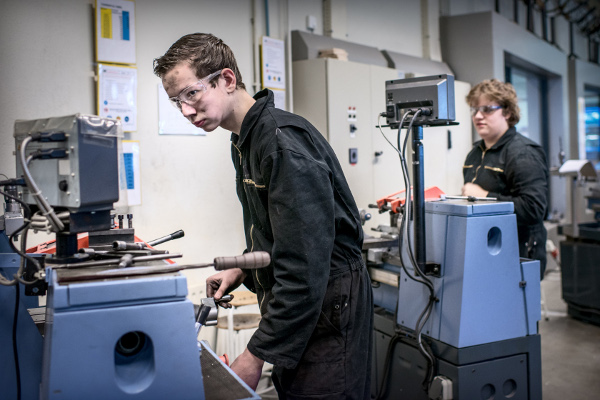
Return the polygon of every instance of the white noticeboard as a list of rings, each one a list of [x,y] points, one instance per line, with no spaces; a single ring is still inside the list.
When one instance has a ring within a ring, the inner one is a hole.
[[[102,117],[113,118],[121,121],[124,131],[130,132],[137,130],[137,69],[132,67],[102,64],[98,64],[98,115]]]
[[[262,63],[261,68],[262,86],[265,88],[279,89],[286,90],[285,71],[285,52],[284,41],[264,36],[262,39],[261,55]]]
[[[187,120],[179,110],[171,105],[171,103],[165,90],[160,82],[158,85],[158,103],[159,123],[158,132],[162,135],[206,135],[206,132],[202,129],[195,126]]]
[[[134,1],[126,0],[96,0],[96,49],[97,61],[130,64],[136,64],[135,37],[135,5]]]

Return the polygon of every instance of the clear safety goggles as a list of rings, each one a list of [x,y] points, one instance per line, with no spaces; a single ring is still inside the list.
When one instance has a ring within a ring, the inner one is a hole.
[[[474,107],[470,107],[470,111],[472,116],[474,116],[478,113],[476,112],[480,112],[484,115],[489,115],[496,111],[497,110],[503,108],[502,106],[496,105],[486,105],[484,106]]]
[[[184,88],[177,96],[169,98],[171,104],[179,110],[183,109],[182,108],[182,102],[191,106],[198,102],[204,92],[208,89],[208,85],[211,80],[220,74],[222,70],[219,70],[201,79],[195,83]]]

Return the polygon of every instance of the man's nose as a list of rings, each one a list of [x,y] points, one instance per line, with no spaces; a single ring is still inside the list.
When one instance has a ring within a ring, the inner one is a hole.
[[[181,110],[182,114],[186,117],[197,114],[196,113],[196,111],[194,107],[186,103],[182,102],[181,105]]]

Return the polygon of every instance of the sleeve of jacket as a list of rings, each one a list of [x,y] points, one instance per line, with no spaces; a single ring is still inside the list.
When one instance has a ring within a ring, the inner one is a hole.
[[[269,203],[268,207],[274,242],[272,253],[275,283],[272,289],[273,297],[269,303],[257,330],[248,344],[248,350],[261,359],[285,368],[294,368],[300,359],[319,318],[327,286],[335,234],[334,199],[332,176],[327,165],[291,150],[280,150],[264,158],[261,171],[268,188]]]
[[[487,197],[496,197],[502,201],[513,201],[518,223],[530,225],[544,221],[547,208],[548,194],[547,168],[543,154],[535,148],[528,145],[523,145],[515,154],[510,154],[505,167],[505,171],[509,193],[504,195],[498,193],[490,192]]]

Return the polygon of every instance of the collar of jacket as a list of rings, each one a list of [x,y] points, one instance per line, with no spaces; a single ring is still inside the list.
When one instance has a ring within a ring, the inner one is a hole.
[[[239,135],[232,133],[231,140],[238,148],[240,148],[257,122],[264,108],[270,107],[274,107],[274,93],[268,89],[260,91],[254,95],[255,103],[250,109],[244,118],[241,127],[241,131]]]
[[[497,149],[501,148],[504,144],[508,143],[516,134],[516,129],[513,125],[513,127],[509,128],[500,138],[491,148],[486,150]],[[480,140],[474,144],[478,146],[479,147],[484,151],[485,151],[485,145],[483,140]]]

